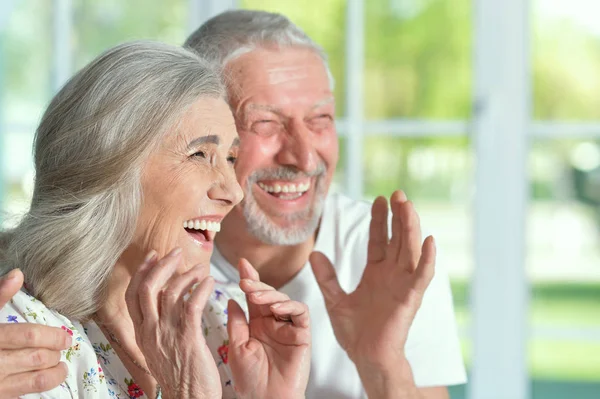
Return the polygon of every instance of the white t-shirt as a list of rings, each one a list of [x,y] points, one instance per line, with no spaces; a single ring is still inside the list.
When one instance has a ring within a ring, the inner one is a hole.
[[[445,386],[466,383],[466,375],[455,322],[452,296],[448,276],[442,265],[436,264],[435,276],[427,290],[409,333],[405,351],[418,387]],[[336,341],[324,303],[322,295],[308,261],[301,271],[280,290],[292,299],[307,304],[310,310],[312,330],[312,353],[311,372],[306,394],[306,398],[326,398],[330,399],[367,398],[355,367]],[[338,194],[327,197],[316,243],[314,249],[323,253],[333,262],[342,288],[348,292],[354,291],[360,280],[366,263],[370,215],[370,203],[353,200]],[[211,261],[211,274],[219,281],[234,283],[240,280],[236,268],[228,263],[215,248]]]

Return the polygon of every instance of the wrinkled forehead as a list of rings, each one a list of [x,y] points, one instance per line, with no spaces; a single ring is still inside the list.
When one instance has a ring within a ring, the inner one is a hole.
[[[233,102],[251,97],[275,95],[280,96],[292,96],[311,97],[309,96],[321,97],[325,94],[330,92],[328,75],[323,61],[315,51],[303,48],[284,48],[282,49],[257,49],[245,54],[231,61],[226,68],[230,76],[229,97]]]

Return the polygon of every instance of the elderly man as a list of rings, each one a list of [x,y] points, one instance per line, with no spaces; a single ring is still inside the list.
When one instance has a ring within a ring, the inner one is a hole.
[[[304,32],[283,16],[266,12],[237,10],[225,12],[209,20],[188,38],[185,45],[220,63],[228,80],[229,103],[242,141],[235,172],[245,193],[244,201],[227,216],[217,237],[211,270],[217,281],[237,281],[236,263],[240,257],[247,258],[258,270],[263,281],[309,306],[313,322],[313,355],[311,374],[306,396],[310,398],[346,398],[373,397],[448,398],[446,386],[464,383],[466,379],[454,318],[451,291],[446,273],[439,267],[431,283],[420,278],[435,258],[433,239],[427,238],[422,247],[418,216],[402,192],[396,192],[391,198],[391,237],[388,243],[387,203],[381,197],[374,202],[371,219],[368,204],[328,193],[338,158],[338,143],[334,124],[335,106],[332,92],[333,82],[325,54]]]
[[[259,271],[261,280],[309,306],[312,318],[313,345],[311,372],[306,398],[319,398],[448,398],[446,386],[464,383],[466,378],[458,341],[448,276],[438,265],[432,279],[435,254],[434,241],[429,237],[422,245],[419,220],[412,205],[401,192],[393,193],[390,202],[393,216],[389,218],[386,199],[378,198],[370,209],[368,204],[328,193],[338,158],[338,147],[334,121],[333,81],[325,54],[305,33],[283,16],[266,12],[237,10],[223,13],[208,21],[189,37],[185,44],[220,63],[227,77],[229,99],[241,140],[236,172],[246,198],[223,221],[212,260],[212,273],[219,282],[234,282],[240,279],[234,266],[240,257],[247,258]],[[65,376],[54,360],[40,362],[34,355],[30,364],[20,366],[11,355],[14,349],[42,353],[49,359],[59,350],[68,345],[60,331],[43,331],[44,339],[28,325],[16,326],[0,325],[0,331],[28,336],[32,341],[23,342],[0,340],[0,396],[13,396],[56,385]],[[20,284],[3,282],[0,293],[9,299]]]

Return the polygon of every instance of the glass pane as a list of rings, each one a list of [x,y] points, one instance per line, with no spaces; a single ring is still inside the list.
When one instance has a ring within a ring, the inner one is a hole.
[[[2,123],[12,128],[16,127],[21,131],[29,131],[34,126],[41,115],[51,89],[50,77],[51,55],[51,29],[49,22],[51,13],[50,2],[41,2],[33,0],[15,1],[11,12],[5,22],[4,30],[0,30],[0,85],[2,112]]]
[[[415,204],[420,217],[424,236],[430,234],[435,236],[438,252],[437,265],[443,265],[450,275],[454,297],[455,311],[463,346],[463,354],[468,368],[470,364],[469,342],[465,334],[469,323],[468,283],[472,273],[474,262],[472,245],[472,169],[473,161],[472,152],[466,137],[448,138],[404,138],[370,135],[365,138],[365,151],[363,155],[366,199],[370,200],[379,195],[390,195],[395,189],[402,189]],[[457,387],[452,391],[458,395],[464,391],[465,387]]]
[[[103,51],[125,41],[140,39],[151,39],[178,45],[182,45],[186,37],[188,0],[152,1],[143,0],[130,0],[126,1],[116,0],[74,0],[74,17],[76,68],[79,69]]]
[[[600,37],[600,25],[597,20],[600,15],[600,2],[593,0],[535,0],[533,11],[533,74],[534,116],[539,119],[600,119]]]
[[[366,50],[364,83],[365,93],[365,112],[368,119],[383,119],[391,117],[464,118],[470,115],[472,67],[471,43],[472,39],[472,0],[365,0],[366,35],[365,42]]]
[[[527,270],[532,286],[532,300],[530,312],[531,336],[529,351],[529,366],[533,382],[532,393],[534,398],[596,398],[600,388],[600,281],[600,141],[535,141],[530,153],[531,199],[528,214]]]
[[[335,81],[336,114],[340,116],[344,115],[344,72],[346,0],[329,0],[325,1],[319,0],[290,1],[272,0],[239,0],[239,8],[269,11],[283,14],[305,31],[312,39],[321,46],[328,55],[329,65]]]
[[[0,228],[10,226],[15,223],[15,215],[22,214],[27,207],[32,179],[31,144],[36,126],[43,112],[51,92],[51,68],[52,58],[51,27],[49,22],[51,17],[51,2],[43,2],[32,0],[11,2],[10,13],[2,16],[3,28],[0,32]]]

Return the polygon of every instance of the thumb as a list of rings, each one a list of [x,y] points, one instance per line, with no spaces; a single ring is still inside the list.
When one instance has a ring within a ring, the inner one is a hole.
[[[325,301],[326,306],[328,309],[338,303],[346,294],[341,287],[337,278],[336,272],[331,262],[323,253],[315,251],[311,253],[309,260],[314,274]]]
[[[228,310],[227,308],[228,315],[227,328],[230,344],[230,348],[238,348],[246,344],[249,339],[249,326],[244,312],[238,303],[231,298],[228,302]]]
[[[0,279],[0,308],[4,307],[8,302],[21,288],[23,284],[24,277],[22,272],[18,269],[13,269],[6,275]]]

